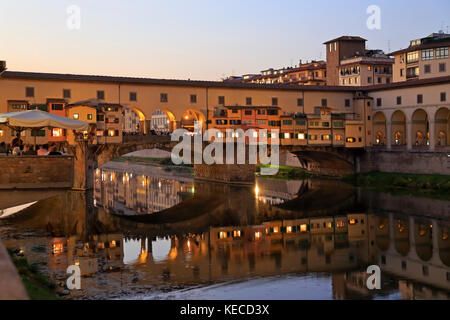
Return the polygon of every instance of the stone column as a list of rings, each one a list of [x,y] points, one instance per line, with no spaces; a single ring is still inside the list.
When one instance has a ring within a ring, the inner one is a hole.
[[[409,120],[407,121],[406,122],[406,136],[407,146],[407,150],[412,150],[412,143],[413,137],[412,126],[412,122],[413,121]]]
[[[442,263],[440,259],[439,248],[439,233],[440,229],[437,220],[432,220],[432,231],[431,229],[432,235],[432,243],[433,247],[432,252],[432,257],[431,261],[432,261],[437,264],[441,264]]]
[[[389,150],[391,150],[392,136],[392,125],[390,121],[386,121],[386,148]]]
[[[431,120],[429,120],[429,135],[430,133],[429,144],[430,144],[429,149],[430,151],[434,151],[435,150],[436,142],[435,124],[435,120],[433,119]]]

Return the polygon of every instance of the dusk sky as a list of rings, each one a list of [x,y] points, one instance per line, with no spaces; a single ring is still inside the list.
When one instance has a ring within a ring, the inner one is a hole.
[[[8,70],[129,76],[165,78],[218,80],[222,76],[256,73],[270,67],[276,68],[298,64],[299,60],[325,59],[325,50],[323,42],[342,35],[358,35],[368,39],[368,48],[388,50],[389,39],[391,51],[408,46],[410,40],[426,36],[441,29],[447,31],[450,24],[450,0],[431,0],[426,2],[417,0],[347,1],[324,0],[316,1],[287,0],[283,1],[230,0],[224,1],[202,0],[168,0],[162,1],[134,0],[130,1],[104,0],[38,0],[1,0],[0,19],[0,60],[6,60]],[[369,5],[378,5],[381,10],[381,30],[369,30],[365,23],[369,16],[366,11]],[[70,30],[67,24],[68,17],[67,8],[76,4],[81,10],[80,29]]]

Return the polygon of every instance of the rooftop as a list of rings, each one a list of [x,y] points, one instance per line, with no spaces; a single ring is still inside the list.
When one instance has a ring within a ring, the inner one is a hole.
[[[323,44],[327,44],[332,42],[341,41],[353,41],[362,42],[366,42],[367,40],[359,36],[341,36],[341,37],[333,39],[323,43]]]
[[[221,88],[256,89],[274,90],[313,91],[355,91],[354,87],[332,86],[320,86],[316,85],[294,86],[287,84],[268,84],[246,83],[232,81],[232,82],[207,81],[191,80],[182,80],[162,79],[127,77],[109,76],[89,75],[67,74],[29,72],[11,71],[6,71],[1,74],[0,79],[14,79],[35,80],[56,81],[79,82],[91,82],[106,83],[123,84],[146,85],[180,86],[185,87]]]

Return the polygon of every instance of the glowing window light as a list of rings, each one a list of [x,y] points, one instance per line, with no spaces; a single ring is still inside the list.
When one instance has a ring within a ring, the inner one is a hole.
[[[220,232],[219,233],[219,238],[222,239],[226,239],[227,237],[227,233],[222,231]]]
[[[254,235],[256,240],[260,239],[262,236],[261,232],[255,232],[255,234]]]
[[[241,237],[241,231],[240,230],[237,230],[233,231],[233,237]]]
[[[300,231],[303,232],[307,232],[307,224],[304,224],[300,225]]]
[[[355,225],[357,222],[357,220],[353,218],[349,220],[349,224],[351,225]]]
[[[337,221],[336,226],[339,228],[345,227],[345,222],[341,220],[339,221]]]
[[[75,119],[79,119],[79,115],[80,114],[76,113],[74,114],[73,115],[74,120]]]
[[[2,130],[0,130],[0,137],[3,137],[4,135],[4,131]]]
[[[108,133],[108,135],[112,137],[115,136],[115,130],[109,130]]]
[[[74,264],[77,266],[81,265],[80,264],[80,263],[77,259]]]
[[[327,228],[329,229],[333,228],[333,223],[332,222],[328,222],[326,225]]]
[[[292,233],[292,226],[288,226],[286,229],[286,233]]]
[[[285,139],[289,139],[290,137],[290,133],[284,133],[284,137]]]
[[[279,231],[279,227],[277,226],[273,228],[273,232],[276,233],[280,232]]]
[[[381,230],[382,230],[386,227],[385,226],[384,224],[380,224],[378,228]]]
[[[62,137],[63,135],[63,129],[59,128],[53,128],[52,131],[52,136],[57,137]]]
[[[258,185],[256,185],[254,191],[256,196],[258,197],[260,189],[259,191],[259,189]]]
[[[116,241],[114,240],[112,240],[110,244],[110,248],[115,248],[116,246]]]
[[[253,132],[253,138],[257,138],[258,136],[258,132],[254,131],[256,132]]]
[[[305,138],[305,134],[304,133],[300,133],[299,135],[298,133],[298,139],[300,140],[304,140]]]

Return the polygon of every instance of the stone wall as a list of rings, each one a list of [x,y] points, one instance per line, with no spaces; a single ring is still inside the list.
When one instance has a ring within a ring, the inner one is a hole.
[[[255,182],[255,177],[256,165],[248,164],[213,164],[209,165],[205,164],[194,164],[194,175],[195,179],[206,180],[211,181],[228,183],[247,184],[251,184]]]
[[[367,152],[359,158],[359,169],[358,171],[363,173],[373,171],[402,173],[415,174],[427,174],[450,175],[450,153],[444,152],[430,152],[386,151],[373,150],[368,152]]]
[[[28,300],[28,296],[21,280],[12,261],[11,260],[4,246],[0,240],[0,300]]]
[[[12,189],[55,188],[71,188],[73,185],[73,166],[74,160],[73,156],[21,156],[17,157],[12,156],[8,157],[0,157],[0,189]]]

